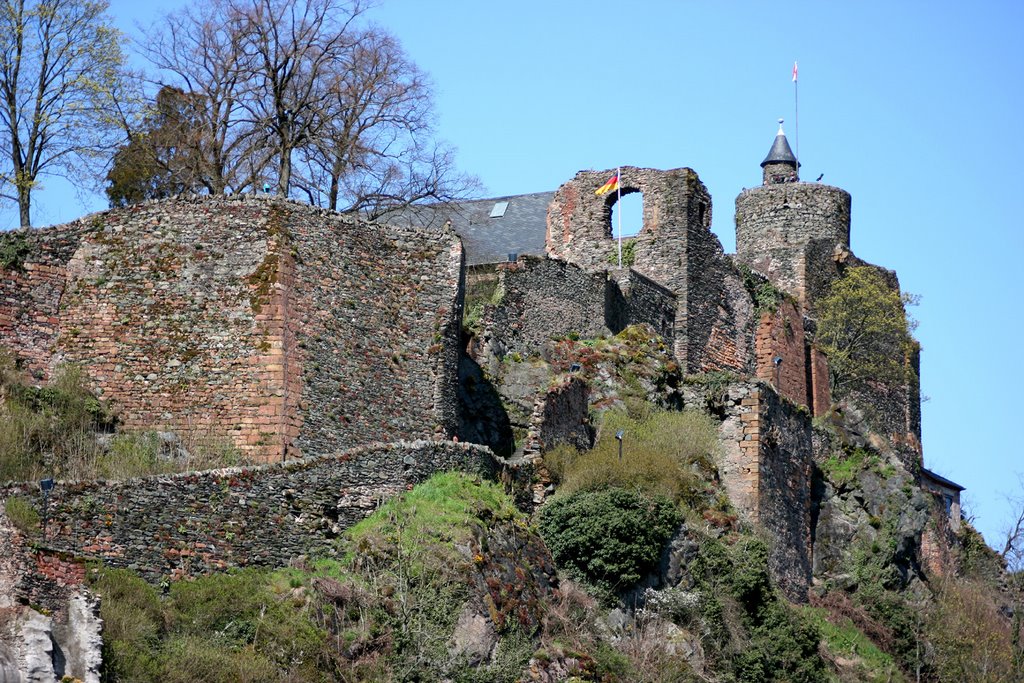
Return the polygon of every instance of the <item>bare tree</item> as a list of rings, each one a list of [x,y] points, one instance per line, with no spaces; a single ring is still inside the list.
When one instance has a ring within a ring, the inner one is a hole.
[[[325,121],[322,103],[326,95],[323,85],[329,76],[345,64],[347,56],[356,49],[358,35],[351,25],[363,11],[357,0],[232,0],[231,13],[238,19],[241,32],[241,49],[251,69],[250,96],[243,101],[256,137],[276,158],[277,193],[287,196],[291,186],[293,153],[316,138]]]
[[[165,16],[163,20],[146,31],[140,45],[141,52],[159,72],[158,84],[162,87],[173,86],[203,105],[188,113],[188,126],[181,125],[182,138],[178,145],[192,149],[189,157],[193,163],[192,174],[209,193],[240,192],[252,186],[261,171],[253,171],[253,143],[252,127],[243,114],[242,101],[247,94],[252,70],[241,47],[243,19],[223,0],[212,0]]]
[[[188,117],[196,121],[183,128],[179,147],[194,147],[196,152],[182,156],[202,164],[193,172],[209,192],[241,191],[271,184],[280,195],[298,194],[316,204],[376,214],[383,209],[427,199],[443,200],[466,196],[478,186],[476,180],[456,172],[453,150],[434,140],[429,83],[389,34],[357,25],[363,10],[360,0],[212,0],[200,10],[178,11],[148,33],[142,50],[160,74],[152,82],[178,88],[190,102],[203,105],[205,112]],[[165,158],[151,168],[168,170],[171,160]]]
[[[320,103],[323,124],[317,130],[318,135],[302,148],[301,155],[306,174],[298,183],[312,203],[325,205],[332,209],[357,210],[375,216],[395,206],[427,199],[443,201],[464,196],[477,188],[476,180],[455,171],[453,150],[434,141],[431,89],[428,79],[407,57],[396,40],[381,29],[371,29],[364,32],[341,61],[323,75],[323,97]]]
[[[1006,563],[1010,580],[1009,584],[1014,603],[1011,631],[1015,673],[1019,676],[1024,675],[1024,475],[1018,474],[1019,487],[1017,492],[1006,496],[1007,501],[1010,505],[1011,515],[1005,531],[1005,541],[1000,554]]]
[[[32,190],[39,185],[41,175],[50,174],[79,180],[84,172],[95,171],[121,138],[114,94],[122,86],[124,58],[119,45],[119,33],[111,26],[105,0],[1,0],[0,7],[0,152],[5,162],[0,174],[0,196],[18,203],[21,226],[30,226]]]

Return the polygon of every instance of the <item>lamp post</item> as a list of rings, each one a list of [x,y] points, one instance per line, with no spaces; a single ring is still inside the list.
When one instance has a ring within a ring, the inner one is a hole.
[[[619,457],[619,461],[622,462],[623,446],[624,429],[620,429],[615,432],[615,437],[618,442]]]

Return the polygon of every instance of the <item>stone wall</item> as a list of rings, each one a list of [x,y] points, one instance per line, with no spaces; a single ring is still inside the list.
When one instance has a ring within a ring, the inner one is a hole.
[[[808,305],[808,268],[814,269],[815,260],[809,267],[807,246],[813,241],[818,242],[815,254],[829,258],[836,247],[849,249],[851,197],[848,192],[835,187],[813,183],[794,183],[772,184],[745,190],[736,198],[736,241],[738,258],[765,275],[775,284],[796,297],[807,311]]]
[[[87,221],[80,221],[60,229],[40,230],[25,229],[0,234],[0,249],[11,255],[0,268],[0,340],[10,350],[15,351],[26,368],[37,378],[47,378],[52,372],[55,360],[54,349],[58,337],[61,298],[64,290],[67,265],[78,248],[83,236],[92,229]]]
[[[695,172],[687,168],[666,171],[623,166],[620,177],[623,194],[643,192],[643,226],[634,240],[632,270],[666,289],[676,297],[676,311],[672,319],[674,356],[690,373],[718,370],[748,371],[751,367],[752,306],[739,277],[711,230],[711,198]],[[602,270],[615,261],[616,246],[611,224],[611,211],[618,198],[615,192],[599,197],[593,193],[616,171],[582,171],[557,191],[548,211],[547,250],[550,256],[575,263],[587,270]],[[648,321],[658,329],[665,316]]]
[[[768,532],[773,541],[768,566],[784,594],[792,601],[805,602],[811,578],[811,472],[813,459],[811,422],[808,414],[784,402],[766,385],[754,381],[731,384],[725,392],[718,407],[724,417],[719,429],[720,439],[719,474],[731,501],[745,521],[758,524]],[[707,399],[701,394],[692,394],[685,397],[687,404],[700,405]]]
[[[332,552],[334,538],[377,508],[384,501],[439,471],[457,469],[493,476],[496,464],[488,448],[451,442],[417,441],[392,444],[375,444],[336,454],[246,468],[235,468],[129,480],[121,482],[59,482],[51,492],[46,535],[35,544],[44,554],[38,571],[47,575],[56,569],[53,553],[64,553],[78,561],[96,559],[109,566],[133,569],[148,579],[174,578],[242,566],[282,567],[295,555]],[[16,495],[28,498],[42,515],[43,501],[36,482],[9,485],[0,491],[0,498]]]
[[[681,302],[677,313],[676,356],[682,366],[692,373],[724,370],[745,374],[753,374],[755,353],[753,335],[755,324],[754,303],[731,259],[725,256],[718,240],[708,229],[691,226],[689,244],[686,259],[687,276],[681,290],[676,290]]]
[[[524,357],[543,353],[554,339],[567,336],[592,338],[616,334],[630,325],[647,324],[672,346],[678,305],[677,297],[669,290],[632,269],[586,271],[574,263],[554,259],[522,257],[516,262],[498,265],[497,302],[485,308],[482,338],[473,344],[472,353],[484,364],[514,353]]]
[[[665,170],[630,167],[621,167],[620,182],[622,195],[638,192],[643,193],[643,225],[635,240],[633,269],[674,291],[686,276],[684,263],[690,224],[708,230],[711,223],[711,198],[695,172],[688,168]],[[615,191],[599,197],[593,194],[616,170],[610,169],[605,171],[581,171],[571,180],[560,187],[549,206],[547,232],[547,251],[550,256],[573,262],[587,269],[605,269],[616,262],[617,244],[611,223],[612,208],[618,199]]]
[[[756,377],[772,385],[780,395],[796,404],[808,407],[815,416],[826,413],[831,405],[827,358],[809,342],[807,329],[813,330],[813,322],[803,317],[794,302],[787,300],[780,303],[777,311],[762,314],[755,337],[756,353]]]
[[[797,404],[808,405],[808,394],[804,330],[802,317],[798,312],[794,303],[788,300],[780,303],[777,311],[762,314],[756,333],[756,377],[774,386],[779,394]]]
[[[0,272],[0,342],[44,378],[62,361],[81,365],[97,393],[116,407],[123,427],[196,431],[226,436],[247,456],[271,461],[295,455],[325,453],[366,442],[448,435],[455,432],[458,332],[462,301],[461,244],[451,232],[371,226],[342,215],[283,200],[249,197],[169,199],[96,214],[67,225],[24,233],[30,247],[20,267]]]
[[[490,356],[498,359],[514,352],[526,356],[536,353],[554,337],[575,334],[587,339],[611,333],[606,324],[607,279],[604,272],[589,272],[563,261],[530,257],[522,257],[513,263],[499,265],[499,303],[487,308],[484,316],[482,344]]]
[[[671,291],[630,268],[610,270],[608,276],[617,290],[610,293],[608,298],[610,302],[621,302],[616,305],[610,303],[608,307],[608,327],[617,333],[629,325],[647,324],[660,336],[671,349],[674,345],[674,336],[677,301],[676,297]]]

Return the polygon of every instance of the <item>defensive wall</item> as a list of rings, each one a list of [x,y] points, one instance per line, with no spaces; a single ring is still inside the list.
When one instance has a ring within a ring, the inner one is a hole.
[[[769,566],[781,589],[789,599],[799,602],[806,601],[811,579],[811,473],[813,460],[811,419],[809,413],[781,399],[767,383],[752,381],[734,383],[723,389],[721,394],[710,397],[713,409],[722,421],[719,428],[720,442],[719,473],[730,500],[744,521],[759,523],[770,535],[773,541],[770,551]],[[684,397],[686,405],[703,406],[709,398],[703,389],[690,386]]]
[[[586,270],[571,262],[547,258],[519,257],[518,261],[497,265],[497,301],[485,309],[480,345],[483,357],[500,358],[512,353],[528,356],[539,353],[552,339],[574,335],[584,338],[592,338],[617,333],[631,324],[648,324],[671,345],[675,328],[676,296],[666,288],[631,269],[603,270]]]
[[[369,225],[336,213],[277,199],[245,197],[177,198],[94,214],[67,225],[3,235],[6,253],[15,253],[0,271],[0,342],[40,379],[47,379],[62,362],[80,365],[97,393],[115,407],[123,427],[198,430],[225,435],[247,456],[265,460],[326,453],[371,442],[452,435],[457,425],[456,387],[463,283],[461,243],[451,231]]]
[[[132,479],[118,482],[56,482],[46,505],[36,482],[9,484],[0,489],[0,498],[18,496],[28,500],[41,513],[48,511],[45,535],[34,537],[30,573],[43,581],[33,588],[31,580],[23,588],[28,599],[45,598],[45,579],[60,586],[80,583],[84,577],[83,561],[98,560],[107,566],[132,569],[152,581],[245,566],[281,567],[298,555],[332,553],[336,536],[374,511],[381,503],[442,470],[460,470],[495,477],[495,459],[487,448],[469,444],[421,440],[392,444],[373,444],[332,455],[305,458],[257,466]]]

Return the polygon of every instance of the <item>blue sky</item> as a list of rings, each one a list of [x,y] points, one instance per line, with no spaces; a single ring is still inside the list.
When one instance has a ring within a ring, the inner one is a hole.
[[[1018,205],[1024,189],[1024,3],[1014,2],[747,2],[461,1],[384,0],[369,16],[396,35],[415,62],[433,77],[440,135],[458,147],[460,168],[480,176],[488,197],[555,189],[582,169],[606,169],[621,165],[694,168],[708,187],[714,200],[713,228],[727,251],[734,251],[734,199],[741,189],[760,184],[760,164],[783,116],[791,144],[796,142],[792,64],[799,59],[799,146],[804,180],[822,179],[853,194],[852,249],[859,257],[898,271],[904,290],[921,295],[918,335],[922,348],[925,465],[967,487],[968,506],[982,532],[995,544],[1008,512],[1002,496],[1024,487],[1016,480],[1024,465],[1014,425],[1017,367],[1024,362],[1020,266],[1024,243]],[[49,181],[34,211],[37,224],[65,221],[105,205],[100,195],[81,196]],[[134,21],[151,22],[154,11],[116,0],[110,9],[120,27],[131,33]],[[17,213],[9,208],[0,214],[0,228],[14,227]]]

